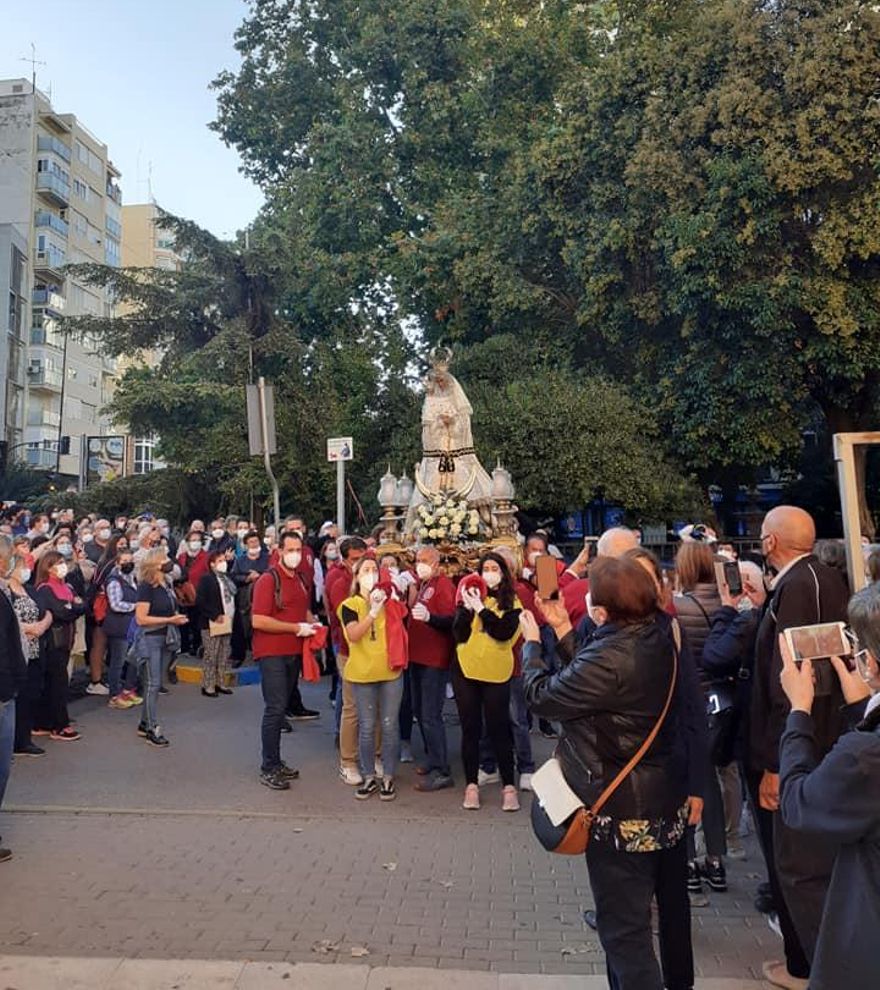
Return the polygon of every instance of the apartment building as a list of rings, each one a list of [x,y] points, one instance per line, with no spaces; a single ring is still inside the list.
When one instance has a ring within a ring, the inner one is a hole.
[[[9,349],[0,371],[6,370],[5,438],[23,444],[14,454],[10,443],[8,457],[27,461],[31,467],[57,471],[74,483],[86,477],[85,438],[120,434],[101,411],[112,395],[117,370],[115,360],[102,355],[97,339],[76,340],[57,331],[61,315],[111,315],[113,302],[107,293],[64,274],[65,264],[91,262],[120,266],[122,233],[120,175],[111,163],[107,147],[73,114],[56,112],[47,96],[25,79],[0,80],[0,227],[9,226],[24,249],[26,280],[26,397],[22,403],[23,422],[10,421],[10,412],[16,413],[16,360],[11,356],[16,344],[8,335]],[[5,266],[5,244],[0,234],[0,266]],[[70,437],[69,453],[63,452],[62,437]]]
[[[155,202],[140,204],[127,204],[122,207],[122,265],[127,268],[156,268],[179,272],[184,260],[177,252],[172,231],[161,228],[159,208]],[[165,466],[156,455],[157,437],[132,436],[127,440],[129,473],[140,474]],[[140,354],[136,359],[120,358],[119,368],[120,374],[136,360],[153,366],[158,363],[161,354],[153,351]],[[120,315],[126,313],[126,307],[119,306]]]

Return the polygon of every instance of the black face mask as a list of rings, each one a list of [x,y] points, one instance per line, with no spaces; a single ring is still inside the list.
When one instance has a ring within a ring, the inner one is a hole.
[[[134,569],[134,564],[135,563],[131,562],[120,565],[120,571],[125,574],[131,573]]]
[[[169,560],[164,563],[161,568],[164,573],[169,573],[173,570],[174,562]]]

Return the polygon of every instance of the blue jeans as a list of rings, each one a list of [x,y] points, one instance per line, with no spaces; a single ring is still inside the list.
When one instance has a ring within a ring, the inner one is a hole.
[[[124,683],[122,676],[127,657],[129,647],[125,637],[108,637],[109,666],[108,673],[108,684],[111,698],[117,696],[124,690],[132,689],[136,681],[136,669],[134,664],[129,664]]]
[[[517,770],[521,774],[534,772],[535,766],[529,731],[528,714],[524,693],[524,678],[520,675],[510,678],[510,719]],[[495,772],[497,765],[492,745],[484,724],[480,745],[480,767],[486,772]]]
[[[358,716],[358,742],[360,769],[364,779],[375,776],[375,733],[377,720],[381,718],[381,756],[385,777],[393,777],[397,768],[400,738],[399,733],[399,713],[403,691],[403,676],[398,676],[392,680],[366,683],[351,682]]]
[[[267,656],[259,659],[264,710],[261,728],[262,754],[261,771],[266,772],[274,771],[281,767],[280,737],[290,696],[299,676],[302,660],[301,656]]]
[[[164,630],[161,634],[143,635],[139,652],[138,665],[140,669],[144,687],[144,705],[142,723],[149,731],[158,728],[158,700],[163,672],[171,658],[171,652],[166,645]]]
[[[425,766],[428,773],[437,772],[444,775],[450,775],[446,733],[442,715],[445,702],[448,671],[412,662],[409,668],[413,713],[418,723],[426,751]]]
[[[9,776],[12,762],[15,731],[15,715],[16,707],[14,699],[7,702],[0,702],[0,807],[2,804]]]

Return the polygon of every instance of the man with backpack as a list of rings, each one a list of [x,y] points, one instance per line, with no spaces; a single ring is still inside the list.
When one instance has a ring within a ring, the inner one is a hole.
[[[299,771],[285,765],[280,756],[280,737],[285,724],[285,710],[302,665],[303,639],[314,634],[313,616],[310,610],[312,591],[309,581],[298,568],[302,560],[303,542],[299,533],[284,531],[279,538],[278,560],[255,582],[252,601],[253,657],[260,665],[264,710],[262,722],[262,759],[260,781],[273,790],[289,790],[291,780],[299,777]]]

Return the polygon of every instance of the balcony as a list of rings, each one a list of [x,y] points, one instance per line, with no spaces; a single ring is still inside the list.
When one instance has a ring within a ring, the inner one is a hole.
[[[63,337],[56,331],[50,330],[43,326],[33,326],[30,332],[30,344],[33,346],[44,346],[53,348],[59,350],[63,350],[64,342]]]
[[[58,216],[44,211],[38,211],[35,217],[35,227],[48,227],[66,239],[69,232],[69,224]]]
[[[28,467],[51,470],[55,469],[58,458],[57,451],[43,448],[27,448],[26,451]]]
[[[71,151],[69,147],[55,137],[44,135],[38,135],[38,151],[52,152],[59,156],[64,161],[69,164],[71,160]]]
[[[50,247],[45,250],[35,250],[34,271],[42,276],[60,281],[64,279],[63,269],[66,263],[66,256],[64,252]]]
[[[27,421],[27,425],[31,427],[38,427],[43,426],[57,429],[61,422],[61,418],[60,413],[46,409],[37,408],[29,410]]]
[[[36,178],[36,191],[55,205],[64,208],[69,207],[70,197],[70,184],[59,176],[51,172],[38,172]]]
[[[28,370],[28,379],[30,388],[34,390],[44,390],[54,392],[60,392],[63,380],[61,372],[56,369],[38,365],[31,365]]]
[[[51,288],[34,288],[32,295],[32,302],[34,306],[40,306],[44,307],[49,315],[61,315],[65,307],[66,301],[63,295]]]
[[[115,203],[121,206],[122,196],[121,188],[114,182],[108,181],[106,184],[106,195]]]

